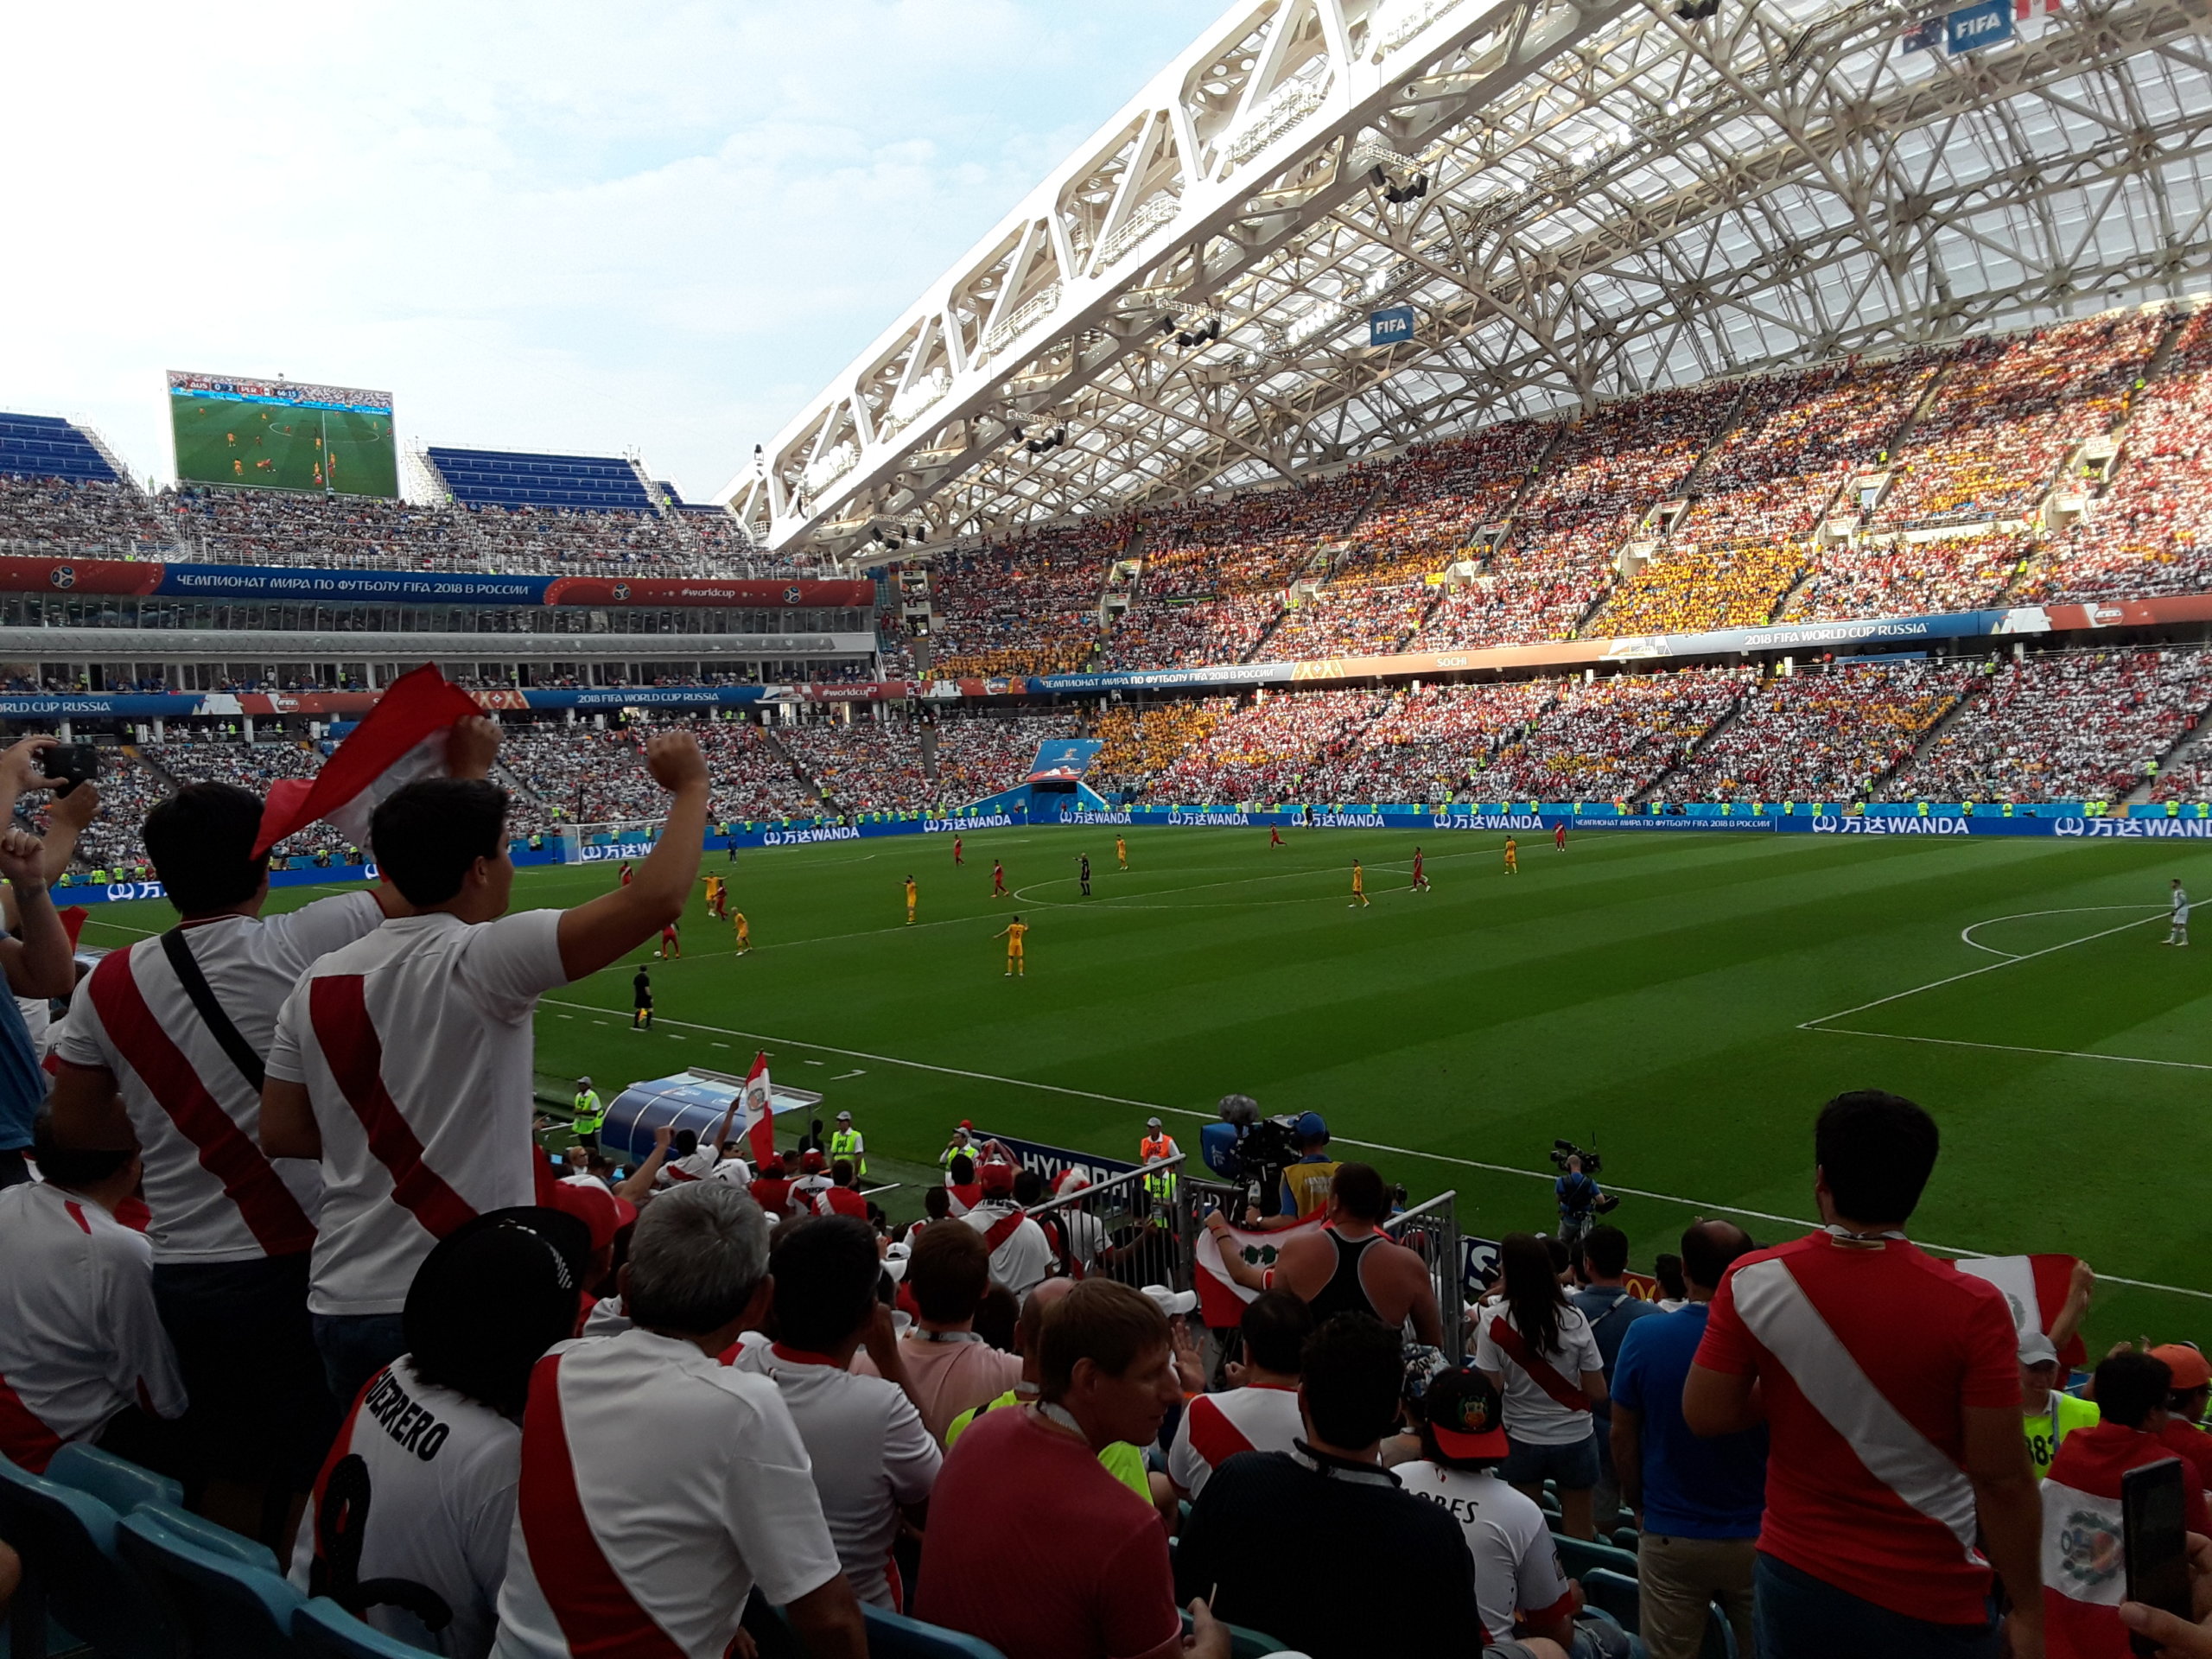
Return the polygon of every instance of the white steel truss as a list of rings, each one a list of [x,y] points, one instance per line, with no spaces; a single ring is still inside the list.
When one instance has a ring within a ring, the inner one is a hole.
[[[2027,19],[2005,43],[1958,55],[1906,48],[1908,31],[1943,14],[1926,0],[1722,0],[1715,16],[1686,21],[1675,0],[1247,0],[1230,11],[1034,192],[770,443],[723,493],[757,538],[782,550],[851,554],[872,539],[944,541],[1309,472],[1469,425],[1764,367],[1902,346],[2202,289],[2212,260],[2212,0],[2017,0]],[[1416,314],[1411,340],[1370,346],[1369,313],[1405,304]]]

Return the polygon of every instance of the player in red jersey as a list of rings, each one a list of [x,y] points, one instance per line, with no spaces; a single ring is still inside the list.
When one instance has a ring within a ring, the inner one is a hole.
[[[953,857],[956,867],[964,866],[964,854],[963,839],[957,833],[952,847]]]
[[[626,861],[620,868],[619,874],[620,886],[626,887],[631,884],[632,877],[632,867]]]
[[[1554,836],[1555,849],[1564,850],[1567,844],[1567,827],[1563,820],[1554,824]]]
[[[1417,845],[1414,854],[1409,891],[1425,893],[1433,891],[1425,873],[1425,863],[1422,850]]]
[[[1270,840],[1268,844],[1270,848],[1280,847],[1286,845],[1280,834],[1279,827],[1270,826]]]
[[[661,931],[658,953],[662,959],[680,958],[682,953],[677,924],[670,921]]]
[[[995,859],[993,868],[993,896],[1005,896],[1007,893],[1001,861]]]

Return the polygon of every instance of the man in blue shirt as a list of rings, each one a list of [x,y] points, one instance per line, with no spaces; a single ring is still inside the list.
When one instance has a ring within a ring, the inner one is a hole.
[[[1622,1342],[1635,1322],[1662,1313],[1653,1303],[1634,1295],[1625,1281],[1630,1244],[1624,1231],[1607,1224],[1592,1228],[1582,1241],[1582,1287],[1570,1294],[1571,1303],[1587,1318],[1599,1349],[1602,1370],[1611,1387]],[[1593,1404],[1593,1421],[1599,1452],[1599,1482],[1593,1496],[1593,1521],[1601,1536],[1609,1534],[1619,1522],[1620,1486],[1610,1457],[1610,1400]]]
[[[1642,1632],[1651,1659],[1696,1659],[1710,1602],[1718,1599],[1734,1631],[1738,1652],[1753,1651],[1753,1571],[1765,1488],[1767,1433],[1764,1427],[1705,1440],[1689,1432],[1681,1414],[1684,1385],[1707,1325],[1710,1302],[1730,1263],[1755,1248],[1742,1230],[1726,1222],[1705,1221],[1687,1229],[1681,1243],[1689,1304],[1672,1313],[1637,1321],[1623,1336],[1611,1382],[1611,1451],[1624,1500],[1643,1512],[1638,1551]]]

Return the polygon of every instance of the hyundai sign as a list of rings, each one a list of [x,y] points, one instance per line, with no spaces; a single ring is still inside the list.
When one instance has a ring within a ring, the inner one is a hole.
[[[2008,41],[2015,35],[2012,0],[1981,0],[1980,3],[1953,10],[1946,17],[1948,52],[1954,55]]]
[[[1399,306],[1371,313],[1370,320],[1370,346],[1378,346],[1401,343],[1413,340],[1414,328],[1414,314],[1411,306]]]

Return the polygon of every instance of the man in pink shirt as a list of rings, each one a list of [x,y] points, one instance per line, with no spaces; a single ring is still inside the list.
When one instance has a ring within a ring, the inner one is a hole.
[[[2015,1326],[2000,1291],[1913,1246],[1903,1230],[1935,1166],[1939,1137],[1934,1120],[1914,1103],[1870,1090],[1840,1096],[1824,1107],[1815,1128],[1816,1198],[1825,1227],[1801,1240],[1739,1258],[1718,1291],[1682,1399],[1686,1424],[1701,1436],[1769,1426],[1766,1503],[1755,1570],[1755,1617],[1761,1650],[1802,1659],[1996,1659],[2009,1636],[2012,1659],[2043,1659],[2040,1499],[2020,1431]],[[1999,1629],[1991,1597],[1999,1580],[2012,1605],[2008,1629]]]
[[[942,1225],[926,1228],[914,1242],[903,1284],[912,1292],[920,1317],[898,1343],[910,1393],[932,1439],[942,1446],[947,1427],[957,1417],[1007,1392],[1020,1380],[1020,1357],[990,1347],[973,1328],[976,1312],[989,1284],[990,1249],[981,1234],[970,1227]],[[853,1370],[862,1375],[878,1374],[864,1352],[853,1361]]]

